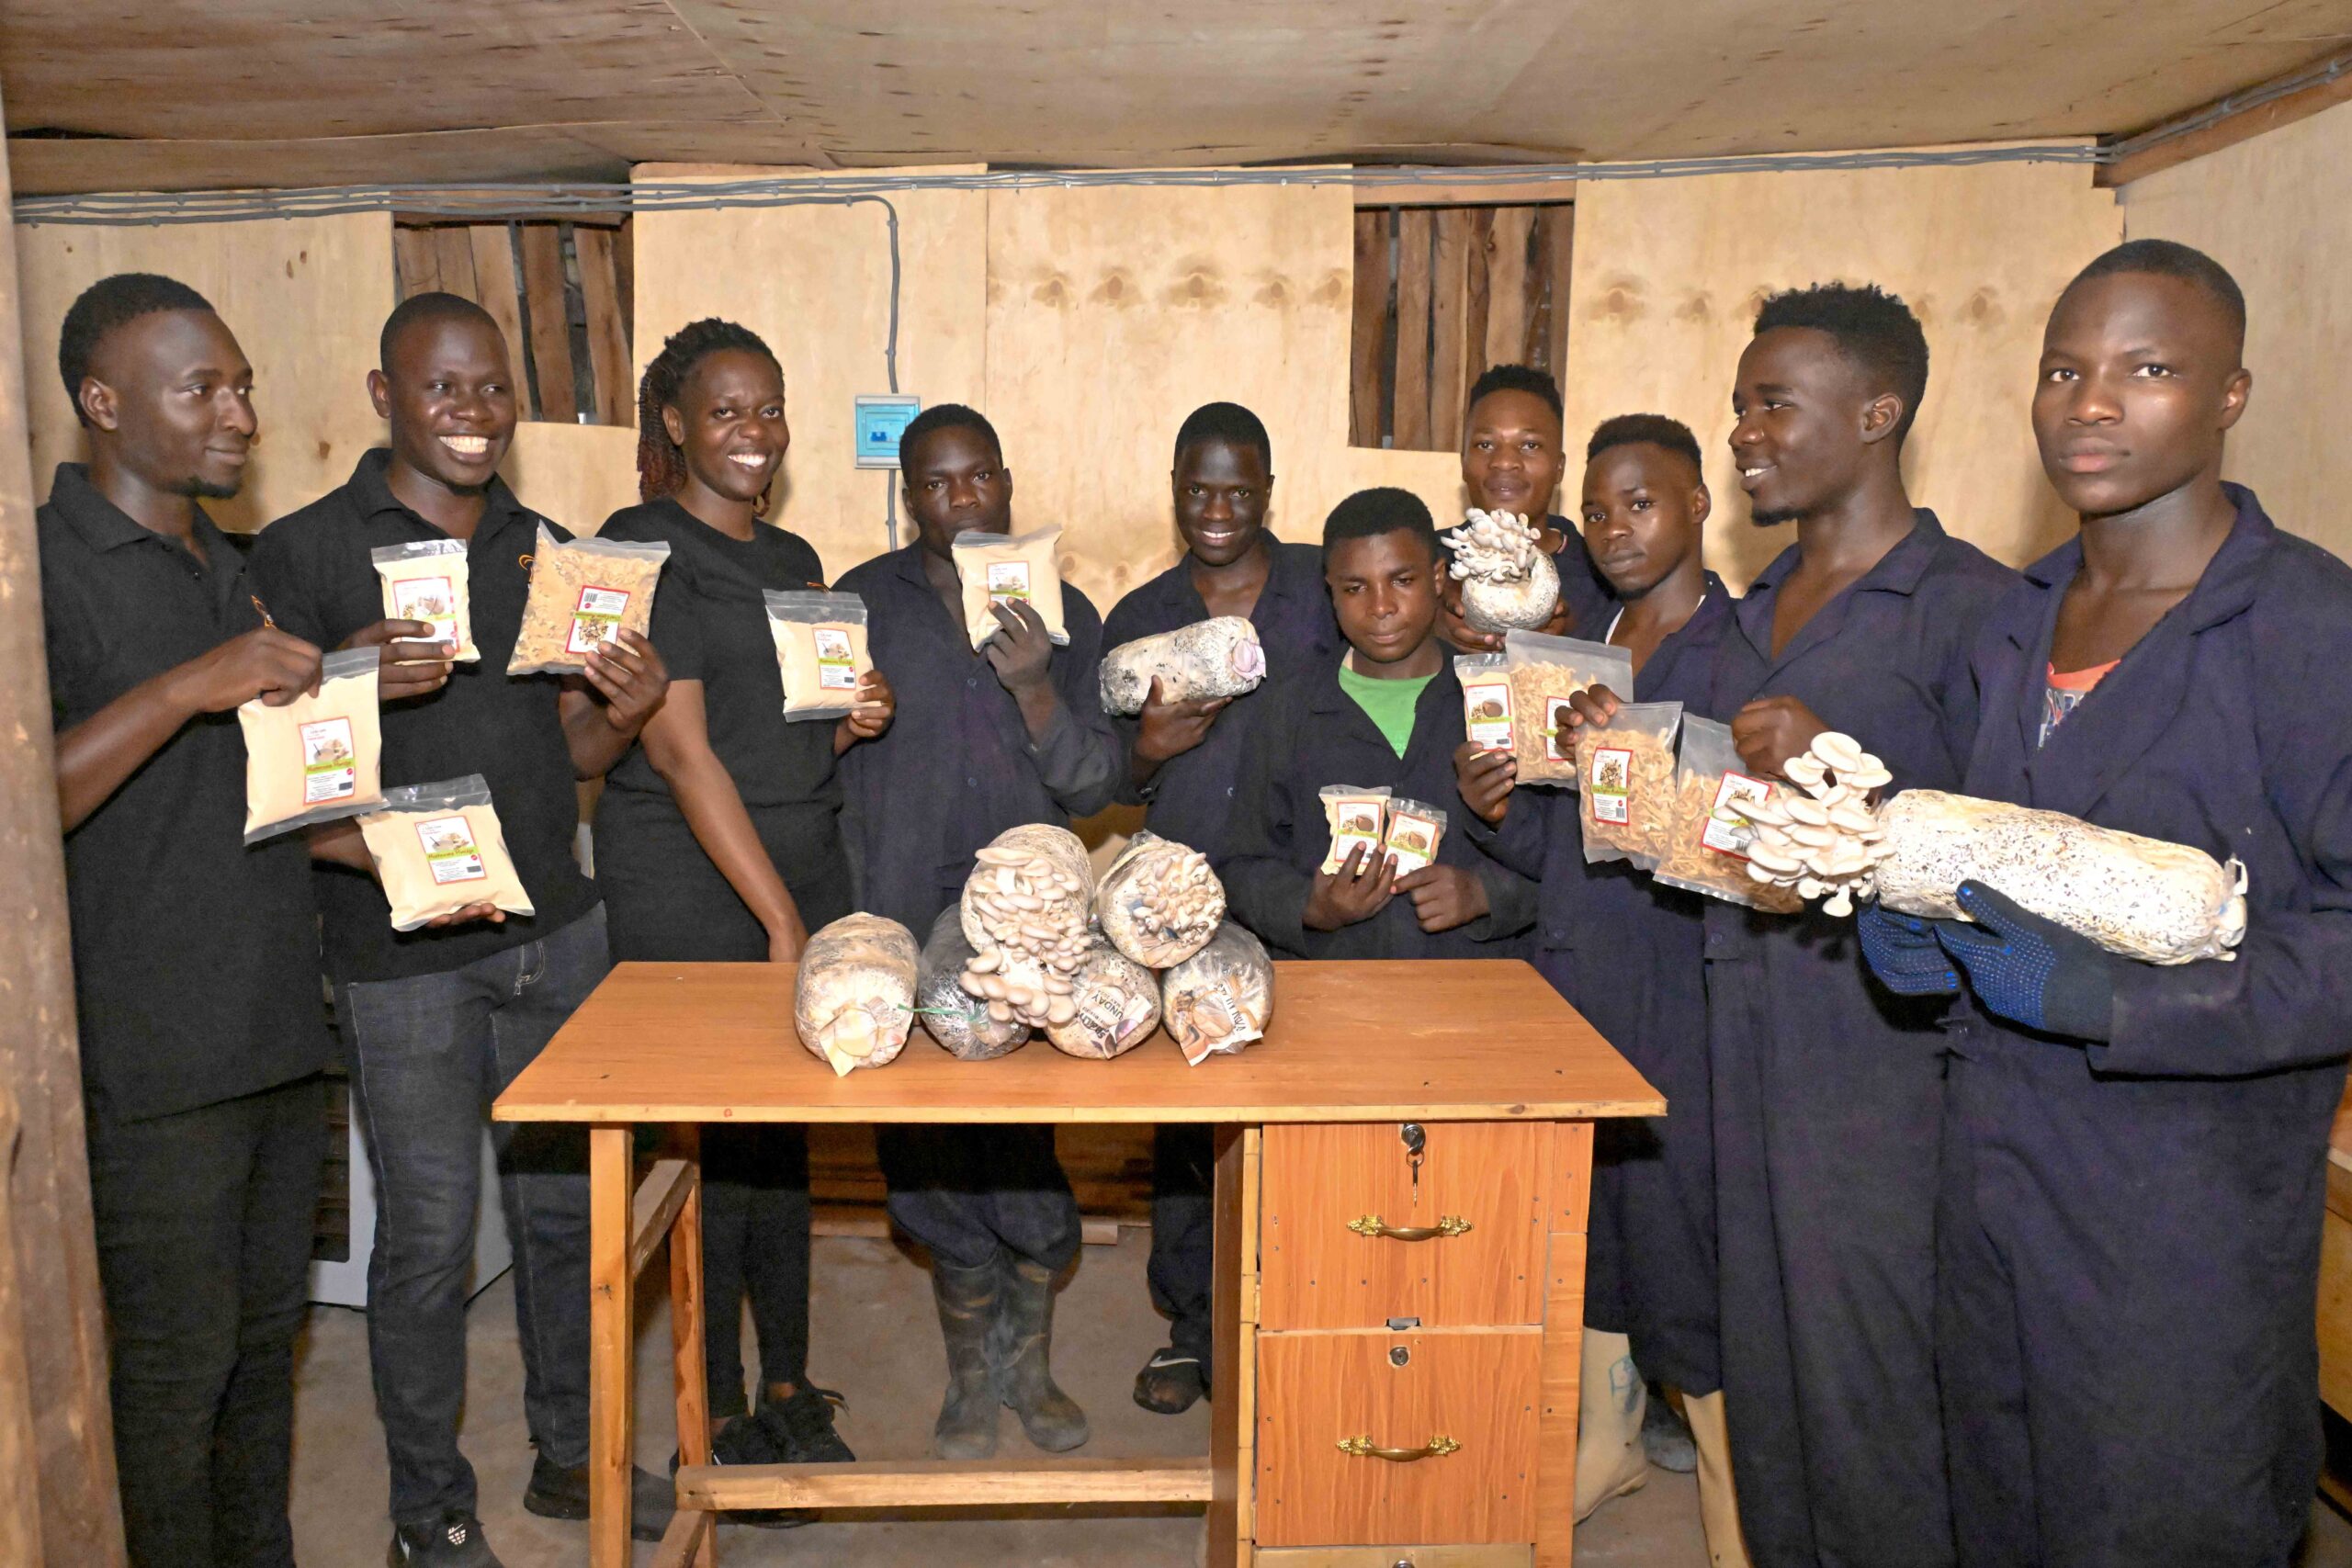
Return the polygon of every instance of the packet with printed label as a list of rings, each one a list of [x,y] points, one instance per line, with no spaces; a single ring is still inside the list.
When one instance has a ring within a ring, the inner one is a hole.
[[[785,717],[790,721],[846,717],[855,705],[858,682],[873,667],[868,649],[866,607],[856,594],[819,591],[767,591],[764,594],[768,622],[782,671]]]
[[[392,928],[405,932],[472,905],[487,903],[510,913],[529,916],[536,912],[514,868],[484,778],[476,774],[437,783],[401,787],[385,793],[380,808],[360,818],[359,825],[390,905]]]
[[[972,531],[956,536],[950,548],[961,582],[963,605],[970,644],[976,650],[1003,628],[989,606],[1026,602],[1042,618],[1053,643],[1067,644],[1069,640],[1064,619],[1057,547],[1062,531],[1057,525],[1020,535],[996,535]]]
[[[376,547],[369,554],[381,581],[384,618],[425,622],[433,627],[429,637],[416,639],[456,644],[455,660],[478,662],[481,653],[471,636],[467,543],[461,540],[443,538]]]
[[[1657,880],[1767,912],[1792,913],[1803,907],[1795,890],[1757,882],[1747,874],[1747,847],[1753,829],[1733,803],[1770,797],[1777,787],[1770,781],[1747,773],[1727,725],[1687,716],[1682,725],[1676,779],[1676,802],[1670,818],[1666,855],[1656,870]]]
[[[560,543],[544,523],[539,524],[527,598],[507,674],[582,673],[588,654],[624,629],[643,637],[649,633],[655,587],[671,547],[665,543],[606,541],[592,537]]]
[[[1319,870],[1325,874],[1337,874],[1357,845],[1362,844],[1374,859],[1382,851],[1385,834],[1387,807],[1392,791],[1387,785],[1366,788],[1345,785],[1328,785],[1318,791],[1327,818],[1330,844]]]
[[[379,686],[380,649],[373,646],[324,654],[320,689],[277,707],[256,697],[237,709],[247,757],[247,812],[243,839],[247,845],[300,827],[356,815],[381,805]]]
[[[1395,875],[1401,876],[1434,863],[1448,821],[1448,813],[1433,805],[1399,796],[1389,802],[1385,844],[1385,852],[1395,858]]]
[[[1642,870],[1655,870],[1665,856],[1677,788],[1676,736],[1683,717],[1680,703],[1623,704],[1605,726],[1584,725],[1575,731],[1584,855],[1589,864],[1629,859]]]
[[[1517,784],[1577,785],[1578,772],[1575,759],[1574,727],[1565,721],[1570,696],[1593,685],[1602,685],[1622,701],[1630,701],[1634,682],[1630,651],[1610,645],[1516,629],[1506,632],[1503,658],[1509,669],[1513,695],[1515,775]]]
[[[1482,751],[1511,752],[1514,743],[1514,698],[1512,678],[1502,654],[1457,655],[1453,661],[1455,676],[1462,689],[1465,733],[1468,741]]]

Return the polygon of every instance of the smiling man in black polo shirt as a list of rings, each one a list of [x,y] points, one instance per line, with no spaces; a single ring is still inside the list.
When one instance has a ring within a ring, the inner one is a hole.
[[[254,565],[281,624],[323,645],[388,643],[407,683],[383,712],[383,778],[388,786],[483,774],[535,915],[395,933],[384,894],[342,833],[322,832],[320,887],[328,963],[379,1191],[379,1219],[369,1269],[369,1338],[375,1386],[390,1453],[395,1563],[495,1564],[476,1517],[476,1480],[457,1442],[465,1381],[465,1302],[479,1190],[479,1146],[485,1103],[535,1057],[609,968],[603,906],[573,858],[577,779],[602,775],[660,704],[668,680],[650,645],[630,634],[592,655],[585,682],[505,674],[520,624],[539,519],[496,477],[518,415],[503,334],[480,306],[448,294],[424,294],[402,302],[387,321],[369,393],[390,425],[390,449],[368,452],[346,485],[266,529]],[[539,1450],[525,1506],[553,1517],[587,1516],[588,1215],[584,1145],[558,1129],[497,1129],[530,1428]],[[451,663],[424,624],[384,620],[371,547],[447,536],[466,540],[476,663]],[[671,1512],[671,1488],[641,1472],[635,1521],[656,1537]]]
[[[60,373],[90,443],[90,466],[61,465],[38,527],[98,1258],[109,1326],[114,1433],[129,1560],[135,1565],[292,1564],[288,1509],[293,1342],[300,1323],[325,1125],[320,1077],[329,1055],[315,978],[316,935],[306,850],[299,835],[243,846],[244,749],[234,708],[255,696],[281,705],[318,680],[319,649],[271,626],[238,555],[197,502],[236,494],[256,430],[250,368],[233,336],[200,295],[168,277],[126,273],[96,283],[69,308],[60,338]]]

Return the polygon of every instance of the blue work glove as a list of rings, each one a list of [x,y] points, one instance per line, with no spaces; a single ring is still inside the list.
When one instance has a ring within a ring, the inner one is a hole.
[[[1861,950],[1871,971],[1891,992],[1908,997],[1954,994],[1960,989],[1959,974],[1951,959],[1939,943],[1933,924],[1925,919],[1887,909],[1875,900],[1862,907],[1857,920]]]
[[[2116,958],[2085,937],[2025,909],[2016,902],[1975,881],[1967,881],[1958,889],[1958,902],[1976,924],[1944,919],[1935,923],[1939,943],[1967,973],[1972,988],[1987,1010],[2031,1030],[2088,1041],[2107,1041],[2111,1032]]]

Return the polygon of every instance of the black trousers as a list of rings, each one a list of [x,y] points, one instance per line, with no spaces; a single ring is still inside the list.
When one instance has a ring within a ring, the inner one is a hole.
[[[1150,1255],[1146,1274],[1153,1304],[1170,1318],[1170,1343],[1177,1351],[1198,1358],[1204,1380],[1210,1375],[1213,1330],[1214,1206],[1214,1128],[1204,1124],[1162,1124],[1155,1130]]]
[[[877,1151],[888,1188],[888,1213],[899,1227],[953,1267],[974,1269],[992,1261],[1000,1246],[1050,1270],[1059,1271],[1075,1258],[1082,1239],[1077,1205],[1055,1151],[1052,1125],[945,1125],[905,1124],[876,1126]]]
[[[87,1134],[99,1269],[108,1323],[114,1435],[129,1559],[134,1568],[290,1568],[294,1561],[288,1507],[290,1465],[293,1347],[302,1320],[326,1134],[322,1082],[315,1077],[187,1111],[137,1122],[117,1119],[100,1092],[89,1096]]]

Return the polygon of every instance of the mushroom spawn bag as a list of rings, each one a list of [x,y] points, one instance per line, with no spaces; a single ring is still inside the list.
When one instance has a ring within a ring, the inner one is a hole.
[[[975,952],[962,931],[959,908],[950,907],[940,913],[919,958],[916,1003],[924,1032],[953,1056],[962,1060],[985,1062],[1009,1054],[1030,1040],[1031,1026],[1010,1014],[1001,1021],[993,1017],[986,1000],[970,995],[962,986],[962,974]]]
[[[1098,882],[1093,901],[1095,918],[1105,939],[1125,956],[1151,969],[1165,969],[1193,955],[1213,937],[1227,909],[1225,892],[1204,855],[1180,843],[1139,829]]]
[[[1199,953],[1166,972],[1161,980],[1163,1021],[1191,1066],[1198,1066],[1211,1055],[1236,1052],[1262,1036],[1273,1008],[1273,967],[1261,942],[1245,929],[1228,920]]]
[[[1219,616],[1120,645],[1103,658],[1098,684],[1104,713],[1127,716],[1141,711],[1156,676],[1160,682],[1163,699],[1171,702],[1236,696],[1253,691],[1267,674],[1264,651],[1255,626],[1244,616]]]
[[[804,1046],[842,1076],[857,1068],[885,1066],[899,1056],[912,1024],[919,956],[912,935],[899,922],[866,913],[854,913],[828,924],[811,937],[797,964],[794,1000],[796,1031]]]

